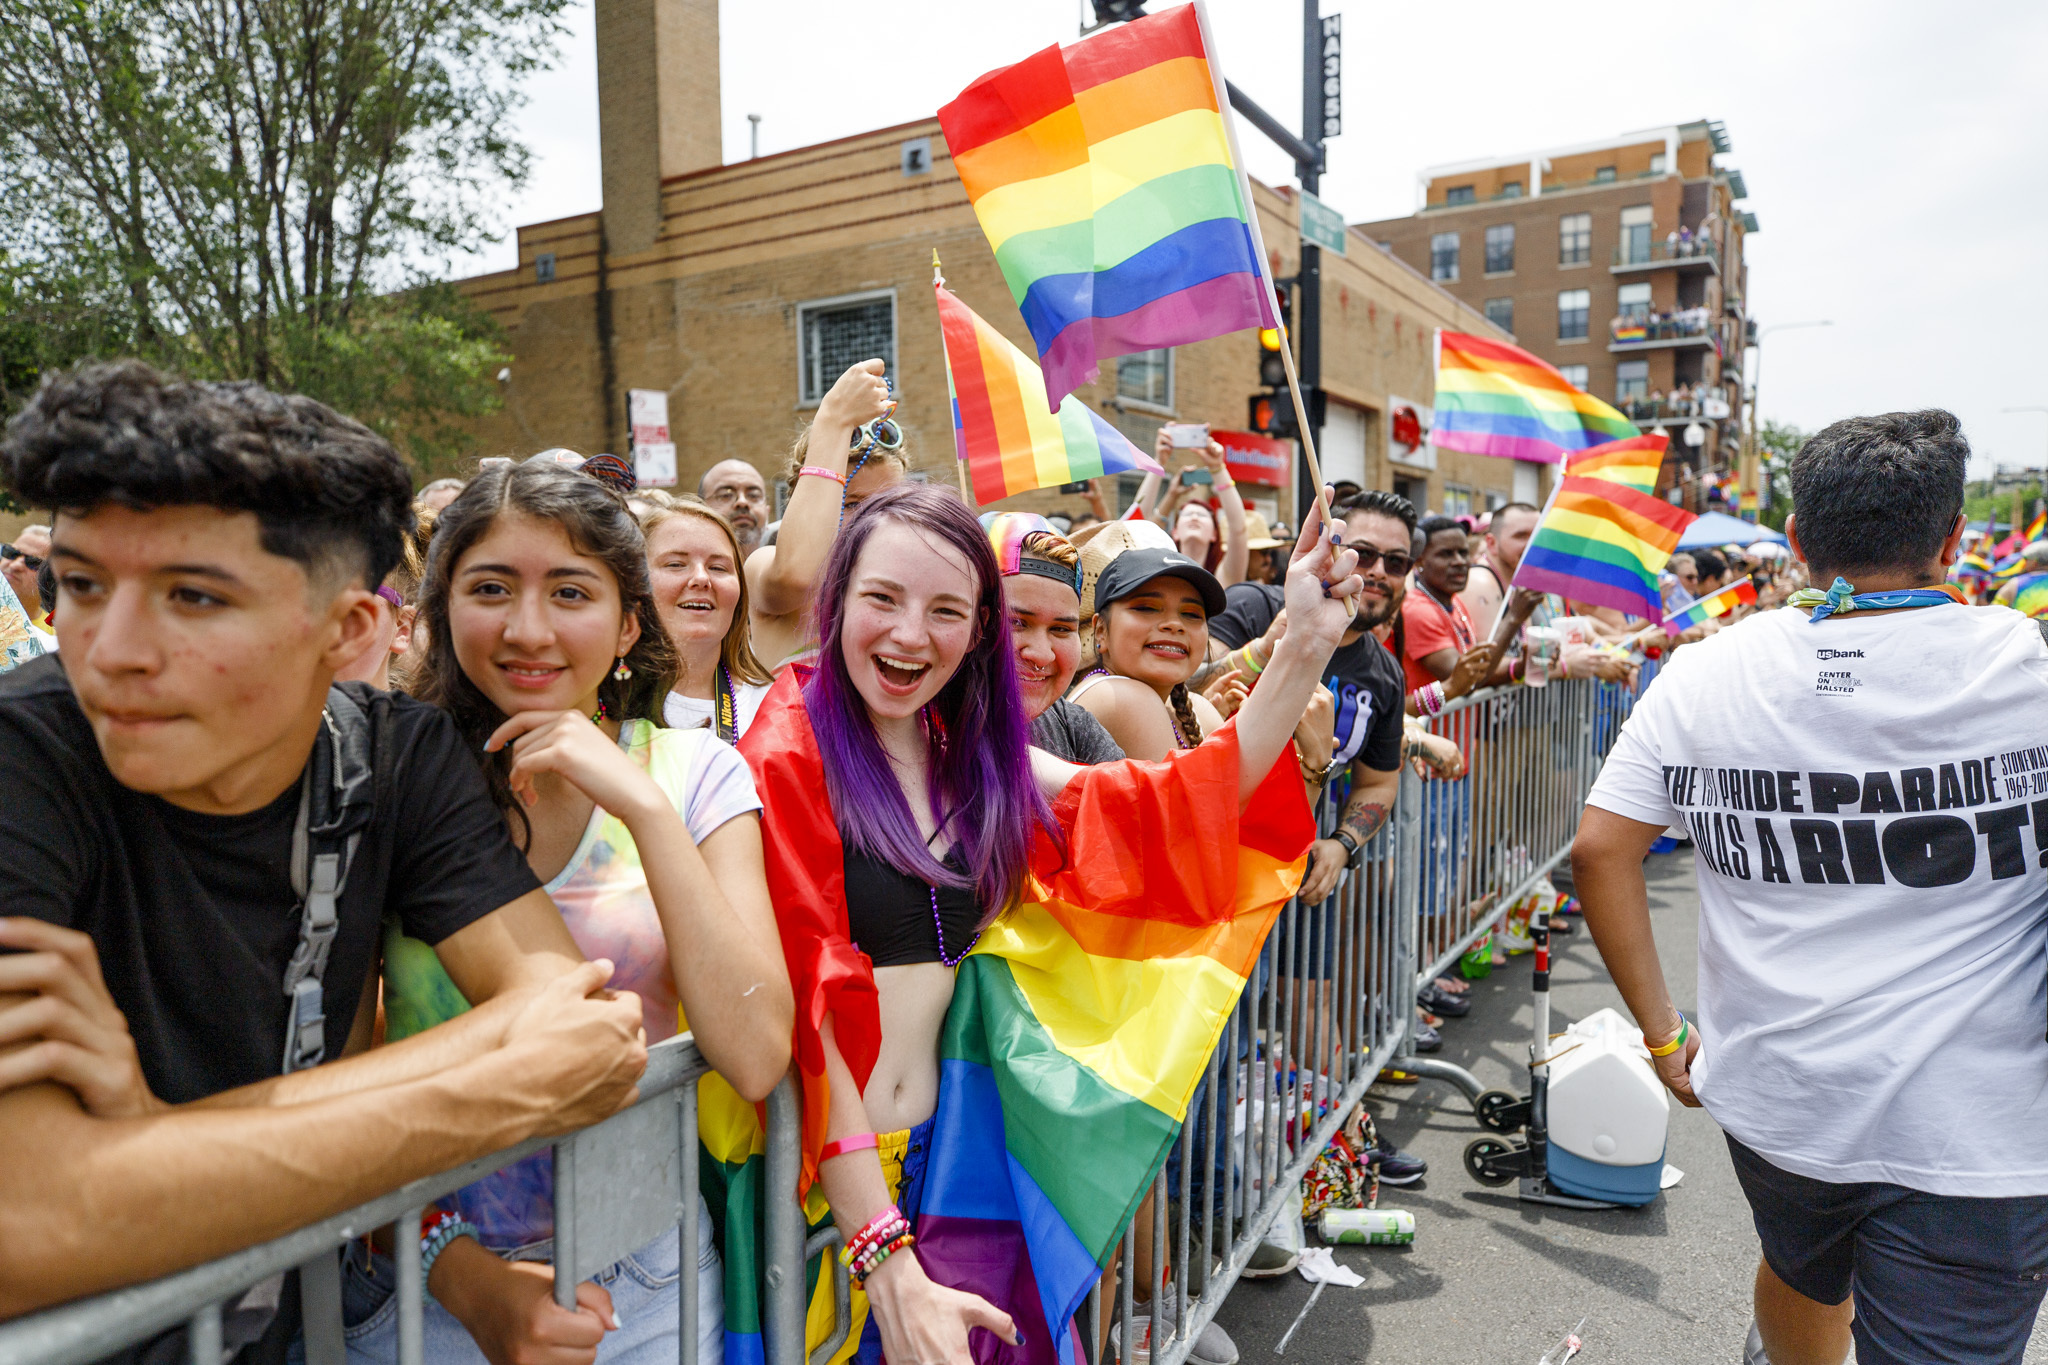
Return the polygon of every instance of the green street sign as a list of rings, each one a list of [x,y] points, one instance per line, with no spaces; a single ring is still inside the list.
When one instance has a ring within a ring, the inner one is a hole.
[[[1340,256],[1346,255],[1347,228],[1343,215],[1306,191],[1297,191],[1300,199],[1300,233],[1303,241],[1317,245]]]

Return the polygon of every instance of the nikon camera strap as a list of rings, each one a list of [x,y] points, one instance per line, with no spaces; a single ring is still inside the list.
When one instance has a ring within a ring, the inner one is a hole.
[[[300,905],[300,935],[282,983],[290,1005],[281,1072],[290,1073],[319,1065],[327,1055],[322,980],[338,925],[338,904],[355,850],[373,812],[377,786],[376,731],[372,715],[339,686],[331,686],[319,733],[302,780],[301,798],[292,842],[291,881]],[[370,704],[374,710],[388,709],[389,699],[381,694]]]

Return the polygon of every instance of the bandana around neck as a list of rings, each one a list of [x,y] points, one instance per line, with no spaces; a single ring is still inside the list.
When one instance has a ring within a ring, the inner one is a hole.
[[[1968,604],[1964,594],[1956,587],[1946,584],[1933,587],[1858,594],[1846,579],[1837,576],[1829,589],[1806,588],[1791,594],[1787,601],[1788,607],[1813,608],[1809,623],[1817,623],[1833,615],[1845,615],[1858,611],[1875,611],[1936,606],[1951,603]]]

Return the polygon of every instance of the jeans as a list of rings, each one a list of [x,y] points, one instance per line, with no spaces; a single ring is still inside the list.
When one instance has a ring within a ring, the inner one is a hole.
[[[680,1236],[670,1230],[592,1277],[609,1292],[620,1329],[606,1334],[596,1353],[599,1365],[672,1365],[678,1357],[676,1337],[680,1304],[679,1276]],[[398,1357],[397,1302],[393,1262],[379,1253],[366,1266],[357,1254],[347,1256],[343,1274],[344,1331],[350,1365],[394,1365]],[[698,1283],[699,1287],[698,1358],[702,1365],[721,1365],[723,1342],[723,1271],[708,1214],[700,1203]],[[485,1365],[485,1358],[461,1322],[429,1295],[424,1302],[423,1339],[425,1365]],[[553,1243],[543,1242],[507,1254],[507,1260],[549,1260]],[[303,1362],[302,1346],[294,1343],[293,1365]]]

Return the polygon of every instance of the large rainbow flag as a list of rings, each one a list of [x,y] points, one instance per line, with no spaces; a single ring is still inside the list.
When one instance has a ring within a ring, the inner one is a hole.
[[[1567,462],[1513,578],[1513,585],[1561,595],[1658,621],[1664,616],[1658,576],[1694,515],[1652,495],[1667,439],[1661,432],[1590,448]]]
[[[1023,898],[992,924],[961,968],[940,1045],[941,1082],[917,1227],[919,1258],[934,1281],[982,1295],[1014,1315],[1026,1342],[1019,1348],[976,1332],[972,1345],[982,1365],[1076,1365],[1071,1321],[1164,1159],[1277,912],[1298,887],[1314,824],[1293,765],[1283,756],[1240,814],[1236,728],[1229,724],[1202,745],[1159,762],[1106,764],[1080,773],[1053,806],[1067,850],[1041,837]],[[819,1044],[820,964],[865,960],[846,940],[842,846],[825,799],[822,768],[794,669],[777,682],[742,742],[768,810],[763,829],[768,871],[797,997],[797,1060],[805,1084],[804,1176],[813,1220],[826,1216],[812,1181],[828,1084],[805,1060]],[[837,991],[834,1031],[855,1078],[865,1084],[875,1053],[846,1051],[849,1023],[859,1049],[874,1016],[871,973],[865,988]],[[879,1340],[855,1291],[853,1332],[832,1361],[879,1360]],[[807,1350],[822,1344],[832,1323],[829,1283],[814,1267]],[[728,1268],[727,1346],[758,1362],[758,1339],[735,1341],[733,1270]],[[785,810],[799,815],[791,834],[776,829]],[[706,1147],[718,1142],[705,1108]],[[782,892],[806,887],[793,905]]]
[[[1099,358],[1198,341],[1245,328],[1277,326],[1261,240],[1201,0],[1108,29],[1064,49],[1055,45],[977,80],[938,113],[953,161],[1040,354],[1049,410],[1096,373]]]
[[[976,500],[985,503],[1026,491],[1125,471],[1164,474],[1160,466],[1073,394],[1066,395],[1050,413],[1037,400],[1045,382],[1036,364],[942,285],[934,283],[945,353],[957,456],[967,464]]]
[[[1459,332],[1439,331],[1434,424],[1430,439],[1437,448],[1527,461],[1556,462],[1580,450],[1639,435],[1638,430],[1615,409],[1572,384],[1548,363],[1510,344]]]

